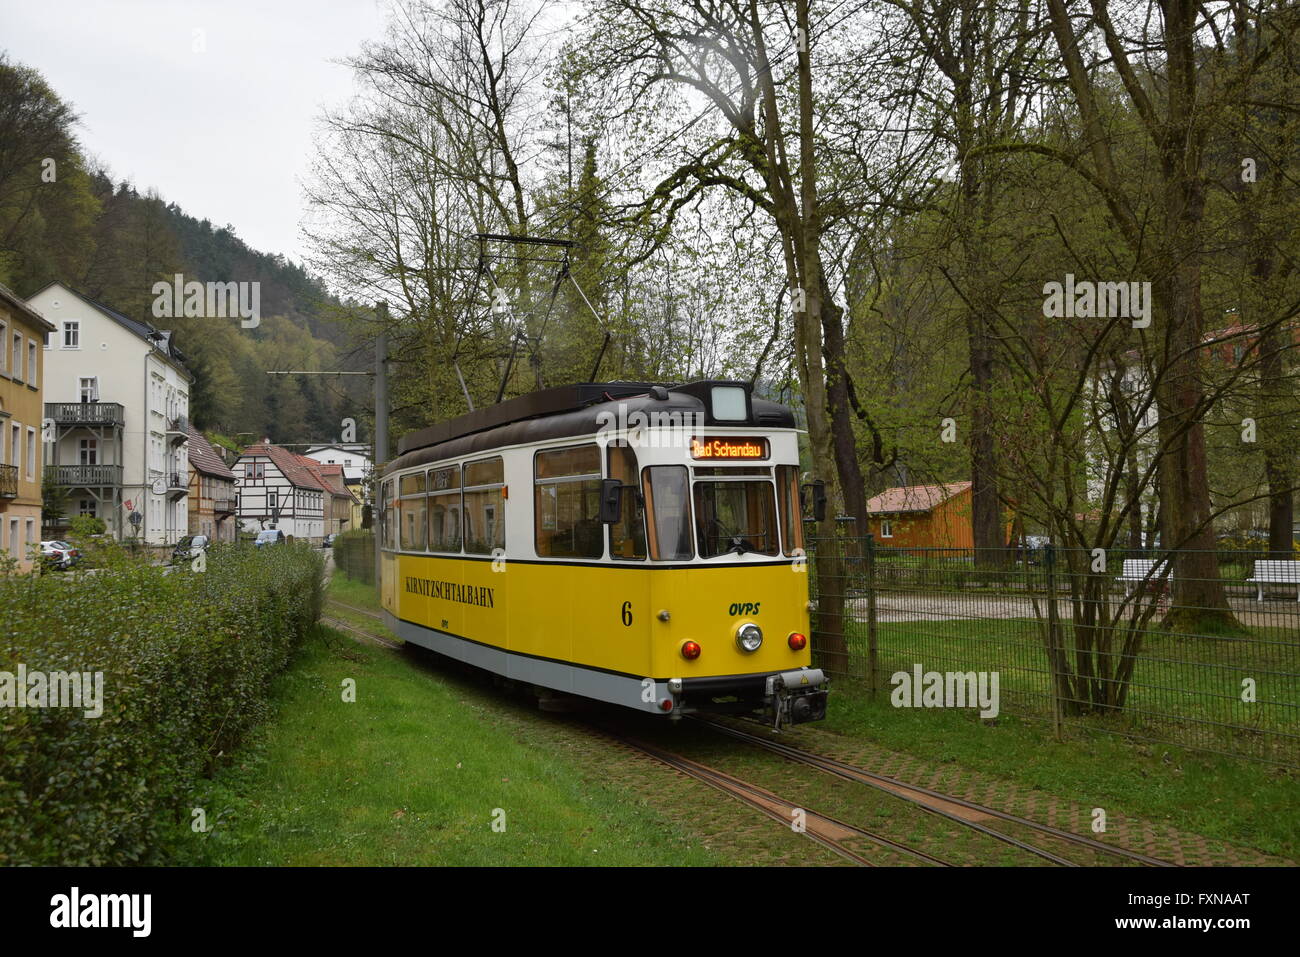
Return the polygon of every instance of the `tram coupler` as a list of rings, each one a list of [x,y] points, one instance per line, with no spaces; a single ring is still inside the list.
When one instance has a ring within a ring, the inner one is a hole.
[[[775,731],[780,731],[784,723],[791,725],[825,719],[830,685],[822,669],[805,668],[797,670],[778,673],[767,677],[766,691]]]

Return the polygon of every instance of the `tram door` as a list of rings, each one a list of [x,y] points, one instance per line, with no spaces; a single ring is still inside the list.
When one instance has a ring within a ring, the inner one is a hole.
[[[653,621],[656,610],[652,605],[646,534],[644,501],[639,488],[636,450],[623,442],[612,442],[606,448],[605,477],[621,481],[623,485],[619,520],[604,526],[607,553],[612,566],[605,572],[609,599],[601,602],[601,615],[608,623],[602,631],[608,637],[602,655],[611,663],[607,666],[621,672],[652,677],[652,655],[647,635],[653,635]]]
[[[398,602],[398,558],[393,550],[397,545],[397,518],[395,512],[394,479],[389,479],[381,484],[380,491],[379,527],[375,546],[382,548],[381,563],[380,601],[384,609],[397,616],[402,617]]]

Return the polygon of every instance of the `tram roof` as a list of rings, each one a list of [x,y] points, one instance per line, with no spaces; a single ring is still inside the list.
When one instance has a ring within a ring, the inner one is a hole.
[[[398,443],[398,457],[384,468],[384,473],[509,446],[593,433],[607,423],[610,413],[628,418],[637,411],[647,415],[669,413],[688,414],[705,427],[789,429],[797,426],[791,408],[752,395],[751,384],[743,381],[707,380],[677,385],[627,382],[587,383],[550,388],[518,397],[405,435]],[[744,388],[748,416],[743,420],[713,418],[711,404],[712,389],[725,386]]]

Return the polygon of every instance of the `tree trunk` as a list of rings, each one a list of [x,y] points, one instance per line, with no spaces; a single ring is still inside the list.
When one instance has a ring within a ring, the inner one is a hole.
[[[823,352],[827,373],[827,400],[833,438],[833,449],[845,513],[855,518],[853,529],[856,539],[863,540],[869,531],[869,523],[866,508],[865,486],[858,458],[850,396],[850,387],[845,366],[845,344],[841,308],[832,301],[823,276],[822,280],[821,319],[823,334]]]
[[[984,317],[971,312],[967,317],[970,364],[972,375],[970,442],[972,493],[972,530],[977,564],[993,567],[1000,567],[1004,561],[1005,532],[998,483],[998,469],[992,396],[993,382],[993,357]]]
[[[1294,559],[1294,462],[1295,450],[1288,440],[1286,424],[1289,389],[1284,366],[1282,338],[1274,328],[1260,335],[1259,348],[1261,352],[1258,395],[1263,436],[1260,450],[1263,457],[1268,490],[1269,530],[1269,553],[1273,559]]]
[[[1197,359],[1202,350],[1202,307],[1200,295],[1200,266],[1196,241],[1199,235],[1199,202],[1179,197],[1169,219],[1173,234],[1179,232],[1176,224],[1187,219],[1185,233],[1193,240],[1166,261],[1174,264],[1169,274],[1155,285],[1157,300],[1163,299],[1163,312],[1170,327],[1166,335],[1168,372],[1156,386],[1162,452],[1159,475],[1163,512],[1162,547],[1176,550],[1172,572],[1173,603],[1164,625],[1171,630],[1194,635],[1240,632],[1220,579],[1211,514],[1211,501],[1206,466],[1205,433],[1199,410],[1203,394]]]

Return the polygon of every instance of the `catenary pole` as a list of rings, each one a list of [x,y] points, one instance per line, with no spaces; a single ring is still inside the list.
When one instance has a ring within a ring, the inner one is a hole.
[[[375,303],[379,327],[375,340],[374,394],[375,407],[374,466],[377,476],[388,458],[388,394],[386,370],[388,306],[384,300]],[[372,525],[374,529],[375,583],[377,589],[381,588],[382,578],[382,566],[381,537],[384,532],[383,526],[384,516],[381,509]],[[382,507],[382,496],[375,495],[375,504]]]

